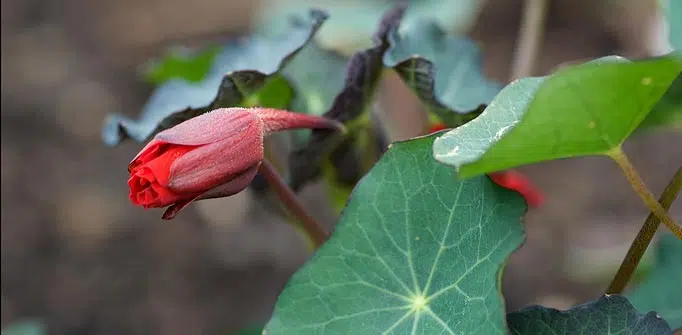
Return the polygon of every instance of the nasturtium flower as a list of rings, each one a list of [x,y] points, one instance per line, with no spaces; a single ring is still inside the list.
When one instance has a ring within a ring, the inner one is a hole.
[[[130,177],[128,181],[130,192],[129,196],[132,203],[148,208],[169,207],[163,215],[163,219],[172,219],[183,209],[192,202],[197,200],[230,196],[244,190],[253,180],[264,157],[264,137],[274,132],[291,129],[314,128],[342,129],[343,125],[331,119],[266,108],[220,108],[193,118],[158,133],[138,154],[128,166]]]

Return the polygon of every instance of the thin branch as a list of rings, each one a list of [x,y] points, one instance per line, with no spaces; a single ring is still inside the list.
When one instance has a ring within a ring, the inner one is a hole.
[[[653,215],[663,222],[666,227],[671,230],[678,239],[682,239],[682,227],[669,216],[667,212],[656,199],[647,187],[637,171],[630,161],[627,155],[623,152],[621,148],[617,147],[609,152],[608,156],[612,158],[619,166],[635,191],[645,203]]]
[[[296,195],[283,180],[273,165],[267,160],[263,160],[259,168],[259,172],[265,177],[273,191],[274,191],[284,205],[300,222],[303,229],[315,245],[315,248],[319,248],[329,237],[322,227],[305,209],[302,204],[298,199]]]
[[[653,238],[661,222],[652,212],[646,220],[630,247],[615,276],[606,291],[606,294],[619,294],[623,291],[642,258],[646,250]],[[677,197],[682,187],[682,166],[681,166],[663,192],[659,199],[661,206],[666,210],[668,210]]]
[[[519,30],[516,48],[510,77],[511,81],[532,75],[533,71],[533,67],[537,61],[537,57],[539,52],[543,36],[546,16],[549,5],[549,0],[525,0],[524,8],[521,25]]]

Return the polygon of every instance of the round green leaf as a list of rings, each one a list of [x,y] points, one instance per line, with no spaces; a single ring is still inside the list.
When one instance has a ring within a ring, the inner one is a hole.
[[[598,300],[574,307],[566,311],[561,311],[556,309],[539,306],[533,306],[514,313],[510,313],[507,317],[511,334],[553,335],[606,334],[635,335],[671,335],[672,331],[666,321],[654,312],[649,312],[643,315],[639,313],[625,297],[617,295],[602,296]]]
[[[500,290],[501,270],[508,257],[523,241],[523,229],[519,221],[527,209],[523,198],[516,193],[497,186],[486,176],[458,181],[452,169],[433,160],[431,153],[432,143],[437,134],[429,137],[394,143],[369,173],[360,182],[353,192],[333,235],[292,278],[278,299],[273,316],[266,327],[266,334],[493,334],[506,334],[504,305]]]
[[[549,76],[520,79],[505,87],[478,118],[447,133],[435,141],[433,151],[436,160],[456,167],[463,177],[491,172],[542,161],[576,156],[605,154],[618,147],[639,125],[648,115],[682,70],[682,60],[679,55],[671,54],[667,56],[631,62],[620,57],[609,57],[562,70]]]

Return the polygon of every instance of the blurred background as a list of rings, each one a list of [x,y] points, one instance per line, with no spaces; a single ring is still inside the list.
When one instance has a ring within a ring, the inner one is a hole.
[[[126,165],[143,145],[127,141],[116,149],[102,145],[100,131],[106,115],[113,111],[135,116],[154,88],[139,78],[139,66],[175,45],[198,46],[219,42],[249,30],[265,3],[252,0],[98,0],[2,0],[2,83],[1,230],[2,270],[1,291],[2,327],[27,317],[40,319],[51,334],[233,334],[247,326],[263,324],[268,319],[277,296],[292,273],[310,257],[301,238],[250,191],[229,198],[198,202],[172,222],[161,221],[161,210],[144,210],[129,204]],[[504,276],[505,297],[511,310],[535,303],[563,308],[595,298],[603,291],[647,213],[614,163],[600,157],[547,162],[522,169],[546,195],[546,202],[527,216],[527,244],[513,256]],[[551,0],[545,32],[535,74],[544,74],[558,65],[612,54],[639,57],[661,53],[663,37],[655,0]],[[508,77],[522,9],[522,0],[482,1],[479,15],[467,31],[483,48],[485,73],[503,83]],[[635,136],[625,147],[652,191],[659,194],[682,160],[682,141],[679,131]],[[422,130],[414,123],[419,104],[395,76],[388,75],[378,95],[394,121],[394,139],[413,137]],[[319,187],[313,184],[301,194],[309,208],[319,208]],[[314,213],[332,227],[334,216],[320,209]],[[682,217],[679,201],[671,209],[674,217]]]

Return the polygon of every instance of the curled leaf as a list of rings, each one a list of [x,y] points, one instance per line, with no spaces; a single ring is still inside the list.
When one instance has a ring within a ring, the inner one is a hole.
[[[314,130],[306,144],[292,152],[289,159],[290,185],[295,190],[300,189],[304,184],[320,175],[322,166],[328,155],[339,157],[343,156],[351,158],[345,162],[351,165],[358,164],[359,158],[348,155],[348,150],[354,150],[354,144],[335,148],[339,143],[349,141],[348,137],[357,137],[359,132],[368,129],[368,109],[373,101],[373,96],[383,68],[382,57],[388,46],[387,33],[398,25],[405,10],[405,5],[398,5],[384,15],[373,38],[375,46],[369,49],[358,52],[351,57],[347,67],[344,86],[341,92],[336,96],[332,105],[323,116],[343,123],[348,131],[340,137],[335,133],[324,130]],[[362,175],[355,176],[352,186]]]
[[[449,31],[465,32],[471,28],[484,4],[484,1],[476,0],[393,0],[385,1],[349,0],[317,0],[313,3],[331,14],[330,20],[315,38],[325,48],[336,50],[348,55],[352,54],[357,51],[371,47],[370,41],[366,38],[375,32],[377,21],[398,2],[409,3],[404,19],[405,25],[419,24],[420,20],[426,19],[435,21]],[[257,29],[267,32],[278,32],[284,24],[281,19],[284,14],[298,13],[307,8],[313,2],[309,0],[264,0],[255,22]]]
[[[390,47],[384,55],[383,61],[386,66],[391,67],[398,73],[408,87],[412,89],[426,107],[427,111],[434,113],[449,126],[453,128],[467,122],[480,114],[484,106],[488,104],[502,88],[500,84],[486,78],[482,73],[481,54],[477,46],[465,37],[448,35],[434,22],[422,22],[401,33],[395,26],[389,34]]]
[[[257,98],[261,90],[270,89],[272,98],[284,101],[269,102],[268,107],[285,108],[289,103],[291,89],[286,82],[281,80],[278,75],[283,66],[308,43],[328,16],[320,10],[311,10],[306,17],[290,17],[288,29],[276,37],[267,38],[260,36],[253,36],[248,39],[230,42],[216,57],[214,65],[205,77],[197,83],[180,78],[171,79],[167,81],[155,91],[143,109],[137,120],[118,114],[109,115],[102,133],[103,141],[109,145],[115,145],[127,137],[142,143],[155,133],[213,109],[249,105],[265,105],[259,101],[248,101]]]

